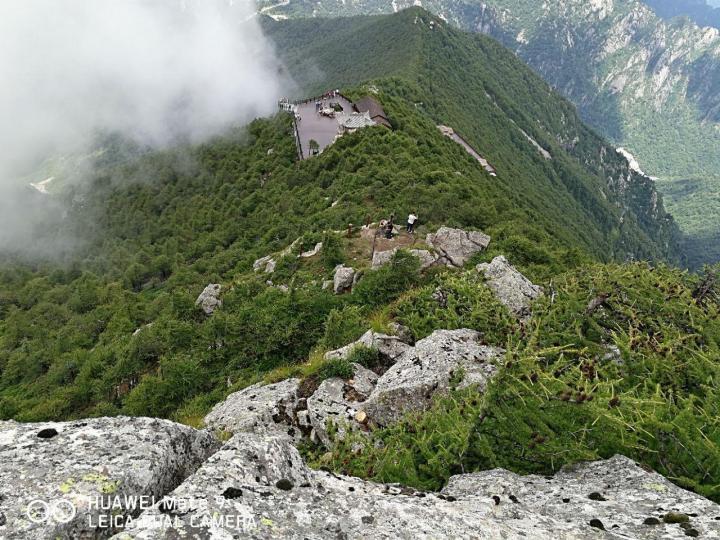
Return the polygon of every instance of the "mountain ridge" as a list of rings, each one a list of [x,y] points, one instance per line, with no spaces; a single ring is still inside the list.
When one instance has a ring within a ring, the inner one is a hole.
[[[717,186],[720,182],[720,135],[718,94],[714,90],[720,80],[720,41],[717,29],[698,27],[687,20],[662,21],[648,6],[635,0],[585,2],[578,0],[538,4],[524,0],[492,0],[487,2],[439,0],[428,0],[422,5],[462,29],[489,34],[514,51],[564,95],[575,103],[584,119],[616,144],[632,152],[649,175],[659,177],[658,185],[668,196],[668,206],[676,216],[694,252],[693,265],[720,259],[720,200],[717,196]],[[346,4],[329,0],[317,3],[293,0],[276,12],[284,17],[325,16],[389,12],[413,5],[409,0],[398,0],[392,3],[379,0],[365,0]],[[705,200],[706,209],[698,206]],[[700,219],[702,213],[711,219]],[[695,247],[704,242],[705,248]]]

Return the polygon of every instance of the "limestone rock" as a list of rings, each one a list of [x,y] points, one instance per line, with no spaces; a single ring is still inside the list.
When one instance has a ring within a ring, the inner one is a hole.
[[[229,395],[226,400],[216,405],[205,418],[205,424],[208,428],[233,433],[257,431],[267,431],[280,432],[292,436],[299,435],[292,426],[295,411],[298,405],[298,391],[300,384],[299,379],[288,379],[277,383],[264,385],[259,383]]]
[[[512,313],[521,318],[529,317],[531,302],[543,295],[543,289],[533,283],[511,265],[504,256],[497,256],[489,263],[480,264],[475,268],[485,276],[488,285],[500,302],[506,306]]]
[[[353,350],[358,346],[363,346],[377,349],[381,356],[385,357],[388,364],[393,362],[402,354],[411,348],[398,337],[377,333],[372,330],[369,330],[355,342],[336,350],[325,353],[325,359],[328,360],[342,358],[347,358]]]
[[[395,249],[383,251],[377,251],[373,254],[372,265],[372,269],[376,269],[382,267],[390,262],[397,251],[397,247]]]
[[[354,282],[355,272],[353,268],[345,266],[341,264],[336,267],[335,270],[333,284],[333,290],[335,294],[340,294],[351,291]]]
[[[108,535],[109,530],[97,530],[100,514],[107,516],[111,513],[100,508],[98,501],[115,497],[136,496],[161,497],[181,483],[221,446],[211,434],[165,420],[142,418],[117,417],[113,418],[97,418],[74,422],[38,423],[23,424],[12,422],[0,422],[0,511],[6,523],[0,525],[0,538],[11,540],[18,539],[91,538]],[[61,519],[43,519],[43,504],[49,504]],[[121,515],[127,515],[135,510],[128,505],[119,510]],[[72,517],[73,507],[77,514]]]
[[[342,438],[348,430],[358,426],[354,418],[361,409],[361,404],[370,394],[374,388],[378,378],[377,374],[357,364],[353,364],[354,370],[354,377],[348,381],[338,378],[332,378],[324,380],[312,396],[307,399],[307,409],[310,423],[317,437],[325,446],[330,447],[332,442],[327,430],[330,424],[334,425],[337,429],[336,437]]]
[[[427,235],[426,242],[436,250],[440,255],[440,262],[449,266],[462,267],[469,258],[476,253],[482,251],[488,247],[490,241],[490,237],[479,231],[467,231],[445,227],[441,227],[436,233]]]
[[[403,342],[410,344],[413,342],[413,337],[411,332],[409,328],[397,322],[389,322],[389,327],[394,336],[395,336]]]
[[[159,505],[147,513],[116,540],[132,538],[136,540],[183,538],[204,538],[215,539],[251,537],[260,539],[273,538],[310,539],[333,538],[406,539],[415,538],[500,539],[525,538],[536,540],[575,540],[620,538],[611,532],[592,528],[581,514],[560,518],[538,506],[525,505],[522,498],[514,504],[504,497],[498,506],[486,490],[460,495],[423,493],[396,485],[379,484],[309,469],[287,439],[248,434],[235,437],[171,494],[171,498],[188,502],[186,511],[177,515],[173,528],[163,519]],[[212,520],[212,516],[231,516],[236,519]],[[712,510],[704,506],[711,517]]]
[[[266,273],[273,273],[276,267],[276,260],[270,255],[257,259],[253,264],[253,270],[257,272],[262,271]]]
[[[476,383],[482,391],[496,372],[505,350],[479,344],[479,334],[471,330],[461,330],[440,330],[419,341],[399,357],[394,365],[381,376],[373,392],[363,406],[370,419],[381,425],[386,425],[400,419],[405,412],[423,410],[429,406],[434,394],[446,392],[450,389],[453,377],[462,374],[462,380],[458,383],[459,388]]]
[[[219,284],[208,284],[196,300],[195,305],[200,306],[206,315],[212,315],[216,309],[222,306],[222,301],[219,297],[223,287]]]
[[[427,250],[411,249],[407,251],[412,255],[420,259],[421,265],[421,270],[425,270],[438,262],[438,257],[429,251]],[[393,248],[395,249],[373,253],[372,268],[375,269],[379,268],[389,263],[397,252],[399,248]]]
[[[607,460],[580,464],[563,469],[552,478],[537,476],[522,476],[500,469],[452,477],[442,493],[462,500],[470,498],[486,499],[495,496],[499,497],[498,516],[511,516],[516,507],[540,515],[585,526],[594,520],[599,521],[612,538],[655,539],[686,538],[684,530],[676,524],[663,524],[663,516],[670,511],[690,516],[689,527],[698,531],[700,538],[720,538],[720,506],[699,495],[685,491],[654,472],[649,472],[633,461],[623,456],[616,456]],[[517,502],[510,500],[511,494]]]
[[[318,254],[321,250],[323,246],[323,242],[318,242],[313,249],[302,253],[297,257],[301,258],[309,258],[313,257]]]

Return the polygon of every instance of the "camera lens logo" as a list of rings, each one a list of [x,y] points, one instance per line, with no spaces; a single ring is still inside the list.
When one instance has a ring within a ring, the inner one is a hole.
[[[76,507],[71,501],[64,499],[48,502],[41,500],[34,500],[29,503],[26,512],[28,519],[32,522],[38,524],[47,523],[51,521],[58,523],[68,523],[75,518],[77,511]]]

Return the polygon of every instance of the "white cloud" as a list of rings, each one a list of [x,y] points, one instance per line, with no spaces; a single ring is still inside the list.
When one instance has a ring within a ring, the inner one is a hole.
[[[11,181],[42,157],[83,147],[96,130],[116,130],[147,144],[164,145],[179,136],[200,140],[229,126],[272,112],[276,97],[282,94],[277,62],[253,15],[255,7],[251,1],[209,0],[1,0],[0,7],[0,196],[7,208]],[[0,204],[0,245],[24,224],[13,221]]]

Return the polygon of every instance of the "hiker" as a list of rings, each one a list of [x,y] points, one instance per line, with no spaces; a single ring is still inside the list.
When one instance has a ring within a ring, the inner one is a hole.
[[[411,212],[408,217],[406,230],[410,234],[414,233],[415,225],[415,224],[418,219],[418,215],[417,217],[416,212]]]
[[[394,224],[394,214],[391,214],[390,218],[387,222],[385,226],[385,236],[388,240],[393,238]]]

